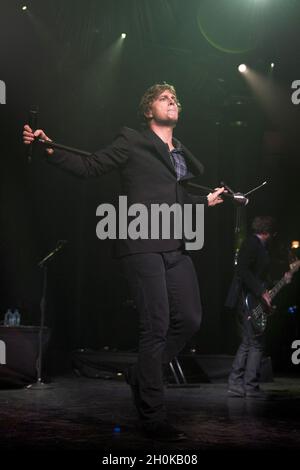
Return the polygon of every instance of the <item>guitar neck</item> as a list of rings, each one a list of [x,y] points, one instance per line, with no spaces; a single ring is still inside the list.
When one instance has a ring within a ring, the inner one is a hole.
[[[278,282],[269,292],[271,299],[273,299],[282,288],[283,286],[287,284],[287,281],[284,274],[284,276]],[[290,269],[288,272],[292,277],[294,273],[297,272],[300,267],[300,260],[297,260],[290,265]]]
[[[278,293],[286,283],[285,277],[283,276],[269,292],[271,299],[273,299]]]

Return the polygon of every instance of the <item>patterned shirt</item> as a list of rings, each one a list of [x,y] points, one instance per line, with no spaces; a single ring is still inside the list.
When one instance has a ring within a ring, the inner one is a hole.
[[[177,176],[177,181],[181,180],[182,178],[186,176],[188,171],[184,156],[183,150],[179,147],[180,148],[174,148],[173,150],[169,151],[171,159],[175,169]]]

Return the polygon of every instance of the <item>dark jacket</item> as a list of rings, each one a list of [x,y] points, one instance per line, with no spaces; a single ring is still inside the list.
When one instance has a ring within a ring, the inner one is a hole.
[[[231,285],[229,293],[226,302],[226,306],[232,308],[236,305],[238,298],[242,292],[246,294],[250,293],[259,298],[266,289],[266,284],[268,277],[268,273],[270,265],[270,259],[268,251],[265,244],[254,234],[246,238],[242,244],[240,250],[235,275]]]
[[[182,147],[189,172],[183,181],[178,182],[173,164],[166,144],[150,129],[140,132],[124,126],[112,144],[88,157],[84,157],[67,152],[55,150],[54,154],[47,157],[49,162],[80,177],[86,178],[100,176],[113,170],[117,170],[121,173],[122,195],[126,195],[128,199],[128,206],[135,203],[143,203],[146,207],[153,203],[171,205],[175,203],[201,203],[207,206],[207,197],[190,195],[184,187],[185,183],[196,176],[202,174],[204,170],[203,166],[190,151],[174,138],[174,145]],[[133,240],[117,240],[116,249],[117,256],[121,256],[134,253],[156,252],[171,251],[182,245],[182,240],[171,239],[145,240],[141,239]]]

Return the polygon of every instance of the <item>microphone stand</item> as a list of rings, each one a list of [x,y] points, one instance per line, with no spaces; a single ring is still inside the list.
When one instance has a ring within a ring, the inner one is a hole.
[[[245,206],[249,203],[249,198],[245,197],[252,193],[259,189],[266,184],[268,183],[265,180],[262,184],[256,187],[244,194],[240,192],[234,192],[228,185],[223,182],[220,183],[220,187],[224,187],[227,192],[222,194],[220,197],[226,197],[232,199],[236,204],[241,206]],[[209,187],[189,182],[188,181],[187,186],[206,191],[213,193],[215,190]]]
[[[37,129],[38,118],[39,110],[39,106],[37,105],[32,105],[29,112],[29,117],[28,121],[31,128],[35,130],[36,129]],[[33,163],[32,162],[32,158],[34,149],[34,143],[31,143],[29,146],[27,153],[27,159],[29,164]]]
[[[46,305],[47,283],[47,266],[49,262],[63,247],[67,242],[67,240],[59,240],[55,249],[48,254],[38,263],[38,267],[43,268],[43,280],[42,297],[40,303],[41,317],[40,321],[39,336],[38,347],[37,370],[37,380],[34,384],[30,384],[25,388],[32,390],[39,390],[48,388],[52,387],[48,384],[45,384],[42,380],[42,367],[43,345],[43,335],[45,319]]]
[[[267,184],[267,181],[264,181],[263,183],[244,194],[240,192],[236,193],[224,182],[221,180],[220,185],[225,187],[225,188],[237,204],[236,206],[235,227],[234,231],[235,237],[234,261],[234,266],[236,266],[238,261],[238,257],[240,248],[244,238],[245,238],[246,224],[246,215],[243,209],[248,203],[249,201],[248,195],[251,194]],[[244,228],[244,234],[242,232]]]
[[[229,189],[229,187],[224,184],[221,183],[220,186],[226,187],[225,188],[227,192],[225,194],[225,192],[220,195],[220,197],[224,197],[229,198],[239,205],[244,205],[244,206],[248,204],[249,200],[245,195],[239,192],[236,192],[236,193]],[[210,192],[211,193],[215,191],[214,189],[209,187],[193,183],[188,182],[187,185],[194,188],[199,189]]]
[[[225,188],[226,193],[222,193],[221,197],[226,197],[231,199],[235,203],[236,207],[235,230],[235,246],[234,261],[234,265],[236,265],[239,251],[242,240],[241,234],[243,222],[243,213],[242,208],[246,206],[249,202],[248,196],[253,193],[268,183],[265,180],[263,183],[244,194],[240,192],[235,192],[225,183],[221,180],[220,186]],[[188,186],[196,188],[210,192],[214,192],[214,189],[201,185],[188,182],[187,185]]]
[[[50,148],[62,150],[73,153],[83,156],[90,156],[93,154],[92,153],[84,151],[83,150],[67,146],[53,141],[48,141],[40,138],[36,140],[36,143],[42,144],[44,146]]]

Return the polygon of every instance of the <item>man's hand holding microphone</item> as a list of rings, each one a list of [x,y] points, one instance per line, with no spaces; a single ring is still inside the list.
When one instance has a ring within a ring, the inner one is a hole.
[[[45,133],[42,129],[38,129],[34,131],[31,128],[28,124],[25,124],[23,130],[23,142],[25,145],[29,145],[33,144],[36,139],[39,138],[46,141],[50,141],[51,143],[51,140]],[[50,155],[55,151],[52,148],[46,148],[47,153]]]

